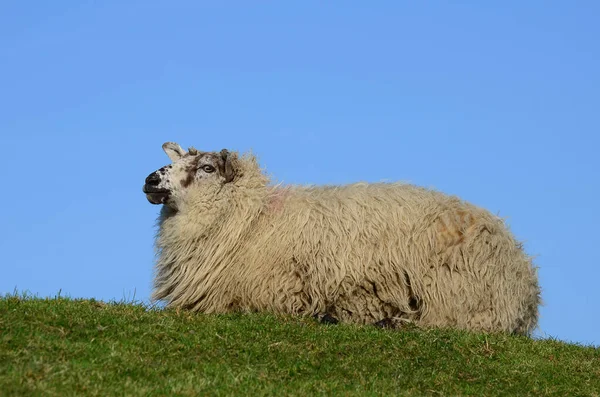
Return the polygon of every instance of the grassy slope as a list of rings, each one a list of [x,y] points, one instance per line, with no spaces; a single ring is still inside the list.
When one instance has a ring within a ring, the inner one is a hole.
[[[600,349],[580,346],[549,340],[538,341],[505,335],[489,335],[443,330],[406,329],[401,332],[364,327],[319,325],[311,319],[280,318],[267,315],[242,315],[210,316],[163,310],[149,310],[141,305],[111,304],[86,300],[52,299],[26,299],[11,296],[0,299],[0,395],[198,395],[307,395],[311,394],[348,395],[421,395],[425,394],[498,395],[552,394],[557,395],[600,395]]]

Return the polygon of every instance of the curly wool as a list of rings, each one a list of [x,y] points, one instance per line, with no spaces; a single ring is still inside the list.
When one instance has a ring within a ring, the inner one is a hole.
[[[344,322],[366,324],[392,318],[412,321],[419,325],[528,334],[536,327],[540,297],[536,268],[500,218],[455,197],[407,184],[366,183],[326,187],[269,186],[254,157],[249,155],[238,159],[239,175],[233,182],[213,188],[198,188],[193,185],[177,211],[163,207],[159,221],[154,299],[165,300],[168,306],[186,308],[207,313],[222,313],[232,311],[268,311],[278,313],[304,315],[327,313]]]

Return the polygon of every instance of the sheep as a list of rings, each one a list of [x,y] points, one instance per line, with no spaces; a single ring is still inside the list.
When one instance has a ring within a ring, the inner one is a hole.
[[[361,183],[339,186],[295,186],[273,185],[252,154],[239,155],[236,151],[203,152],[190,147],[187,152],[175,143],[167,142],[162,147],[173,163],[148,175],[143,190],[150,204],[161,204],[156,241],[157,256],[152,299],[165,302],[167,306],[205,313],[248,312],[263,311],[287,315],[318,316],[325,322],[368,324],[397,328],[408,322],[422,327],[444,327],[487,332],[504,332],[529,335],[537,326],[540,292],[536,268],[500,218],[477,206],[433,190],[402,183]]]

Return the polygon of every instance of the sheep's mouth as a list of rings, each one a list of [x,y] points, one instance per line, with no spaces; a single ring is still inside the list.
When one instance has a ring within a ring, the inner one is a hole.
[[[143,191],[146,195],[147,200],[152,204],[163,204],[167,201],[170,196],[170,191],[166,189],[158,188],[144,184]]]

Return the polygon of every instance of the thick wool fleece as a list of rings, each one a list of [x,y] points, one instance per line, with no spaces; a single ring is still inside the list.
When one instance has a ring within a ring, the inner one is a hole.
[[[328,313],[342,321],[363,324],[393,318],[413,321],[420,325],[528,334],[537,324],[540,291],[535,267],[501,220],[482,209],[441,193],[405,184],[358,184],[335,187],[268,187],[268,179],[261,171],[253,156],[240,157],[238,177],[231,183],[202,189],[192,185],[177,212],[164,206],[159,219],[158,248],[154,298],[165,300],[169,306],[186,308],[207,313],[220,313],[239,310],[305,315]]]

